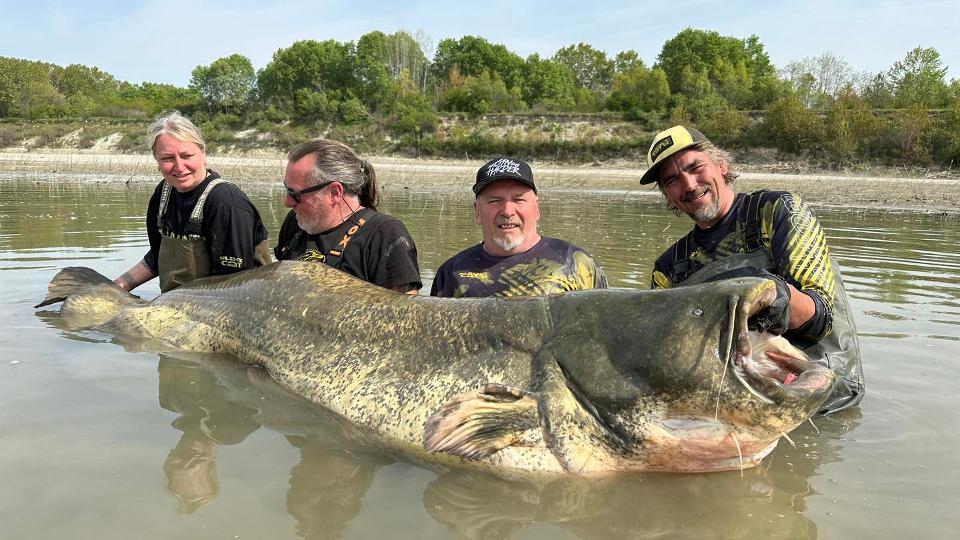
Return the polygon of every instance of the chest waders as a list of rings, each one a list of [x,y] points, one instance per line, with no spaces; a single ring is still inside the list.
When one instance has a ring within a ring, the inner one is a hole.
[[[831,331],[819,341],[802,349],[813,361],[828,367],[838,375],[838,382],[834,390],[818,411],[818,415],[832,414],[857,405],[861,401],[865,391],[862,366],[855,324],[839,268],[831,257],[835,288]],[[759,213],[760,192],[750,196],[744,242],[746,252],[732,254],[712,262],[683,278],[679,284],[683,286],[700,284],[731,270],[750,267],[764,269],[776,274],[776,266],[769,251],[764,247],[760,238]],[[677,249],[676,276],[683,276],[688,272],[690,262],[686,258],[688,238],[684,237]]]
[[[158,259],[160,286],[161,292],[167,292],[193,280],[210,274],[211,264],[206,238],[202,236],[201,229],[205,203],[212,189],[227,180],[216,178],[208,184],[198,199],[185,229],[181,235],[172,234],[163,224],[162,219],[166,212],[172,190],[168,183],[164,185],[160,201],[157,222],[161,237]],[[266,239],[256,247],[255,267],[271,263]]]

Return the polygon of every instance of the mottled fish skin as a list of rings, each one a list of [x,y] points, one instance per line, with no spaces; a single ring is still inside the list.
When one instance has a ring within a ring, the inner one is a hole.
[[[149,303],[117,299],[116,291],[104,292],[103,282],[56,293],[67,298],[61,312],[65,318],[81,322],[87,309],[99,314],[87,327],[115,335],[153,340],[161,347],[232,354],[244,362],[260,365],[283,386],[374,432],[397,447],[446,464],[468,460],[506,468],[539,471],[590,473],[623,470],[702,471],[754,465],[768,453],[781,435],[809,417],[830,391],[769,404],[751,394],[730,373],[722,348],[733,318],[731,298],[739,298],[738,332],[745,334],[746,306],[770,287],[766,281],[749,279],[669,291],[595,290],[548,297],[509,299],[446,299],[403,295],[363,282],[320,263],[286,261],[229,276],[202,279],[159,296]],[[107,320],[102,314],[112,309],[116,314]]]

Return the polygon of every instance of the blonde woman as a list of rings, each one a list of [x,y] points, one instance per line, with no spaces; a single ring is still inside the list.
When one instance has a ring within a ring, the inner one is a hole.
[[[148,129],[152,152],[163,179],[157,186],[148,204],[146,223],[150,247],[144,258],[115,280],[116,284],[129,291],[159,275],[161,292],[166,292],[197,278],[209,275],[223,275],[269,263],[270,257],[266,242],[268,235],[255,206],[238,187],[222,179],[218,173],[206,167],[205,144],[198,127],[177,111],[162,113]]]

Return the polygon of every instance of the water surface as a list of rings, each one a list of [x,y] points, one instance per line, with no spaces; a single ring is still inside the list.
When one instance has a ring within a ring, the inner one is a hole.
[[[626,474],[600,480],[562,478],[547,482],[511,481],[463,472],[441,473],[358,444],[349,427],[230,358],[130,350],[97,333],[68,333],[57,329],[55,317],[34,311],[52,275],[63,266],[85,265],[113,277],[130,267],[147,250],[142,218],[152,185],[97,184],[61,176],[45,181],[0,181],[0,530],[0,538],[509,538],[730,538],[951,537],[960,496],[958,463],[960,380],[955,361],[960,348],[960,220],[951,217],[827,207],[816,208],[840,263],[858,322],[868,393],[859,409],[803,425],[791,434],[796,449],[784,441],[759,467],[741,472],[686,475]],[[689,228],[689,221],[665,213],[658,198],[645,193],[542,192],[542,231],[587,248],[602,262],[612,286],[646,288],[654,257]],[[479,239],[468,190],[423,191],[388,191],[382,209],[403,219],[417,243],[427,291],[435,269],[449,256]],[[277,188],[248,184],[244,187],[258,206],[274,239],[285,211]],[[158,294],[156,282],[137,289],[146,298]]]

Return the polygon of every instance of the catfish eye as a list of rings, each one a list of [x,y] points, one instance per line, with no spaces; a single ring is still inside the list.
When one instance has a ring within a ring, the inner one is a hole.
[[[698,308],[697,308],[693,310],[692,314],[697,317],[702,317],[704,312],[703,311],[702,309]]]

